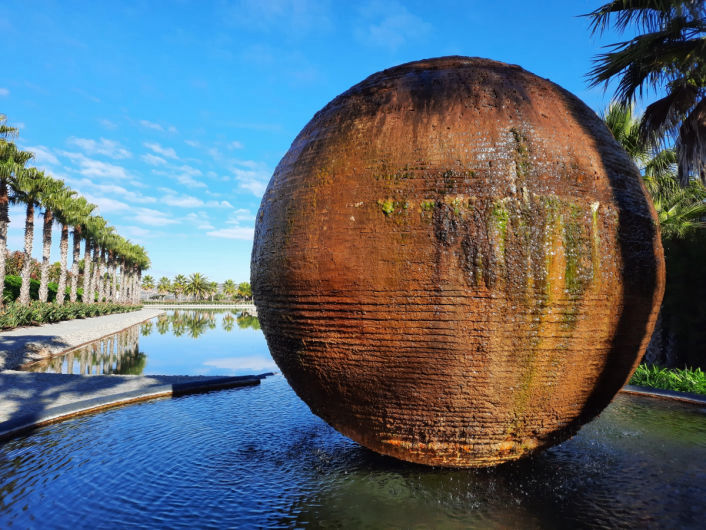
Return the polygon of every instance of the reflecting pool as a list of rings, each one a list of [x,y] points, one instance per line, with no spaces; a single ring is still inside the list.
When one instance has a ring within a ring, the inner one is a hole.
[[[97,527],[311,527],[528,528],[630,527],[703,528],[706,493],[706,410],[695,406],[620,394],[598,419],[583,427],[575,438],[524,461],[483,470],[449,470],[408,464],[372,453],[337,433],[307,409],[291,390],[281,375],[263,380],[259,386],[143,403],[59,423],[0,445],[0,527],[92,528]],[[194,341],[180,323],[156,319],[141,329],[138,351],[145,355],[143,373],[162,373],[170,358],[182,368],[169,367],[172,373],[204,373],[235,373],[269,359],[262,334],[252,327],[239,328],[236,314],[231,332],[223,328],[225,313],[217,313],[196,325],[198,339]]]
[[[55,358],[32,365],[27,369],[34,371],[81,374],[177,375],[243,375],[276,370],[276,366],[270,355],[259,325],[258,319],[246,310],[171,310],[165,314],[142,324]]]

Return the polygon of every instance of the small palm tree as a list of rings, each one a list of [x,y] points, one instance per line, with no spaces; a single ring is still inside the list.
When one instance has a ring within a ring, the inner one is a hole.
[[[208,279],[203,275],[199,273],[192,273],[189,277],[185,290],[186,294],[193,296],[197,299],[200,299],[204,297],[208,294],[210,287]]]
[[[252,290],[250,284],[247,282],[241,282],[238,286],[238,295],[241,297],[245,299],[251,299],[252,297]]]
[[[227,279],[223,284],[222,291],[223,289],[223,294],[231,298],[232,298],[236,295],[238,291],[237,287],[235,283],[232,279]]]
[[[142,283],[141,285],[142,289],[149,291],[153,290],[155,286],[154,279],[151,275],[147,275],[142,279]]]
[[[162,302],[166,294],[170,292],[172,287],[170,281],[168,277],[163,276],[159,280],[157,285],[157,289],[160,294],[162,294]]]
[[[706,4],[701,0],[612,0],[587,15],[591,20],[592,33],[601,33],[612,24],[620,32],[635,24],[643,33],[628,41],[612,45],[612,51],[599,55],[589,77],[593,86],[618,78],[619,82],[616,95],[619,102],[625,106],[646,89],[664,90],[666,95],[647,107],[640,122],[641,136],[655,146],[675,142],[678,162],[678,176],[681,183],[687,185],[692,174],[706,183],[706,62]]]
[[[172,283],[172,291],[178,301],[180,299],[180,295],[183,293],[188,282],[188,279],[184,275],[178,274],[174,279]]]
[[[60,271],[56,299],[57,305],[63,305],[66,291],[66,283],[68,254],[70,217],[76,192],[63,185],[63,182],[59,181],[60,185],[56,191],[52,194],[51,205],[54,211],[56,218],[61,225],[60,248]]]

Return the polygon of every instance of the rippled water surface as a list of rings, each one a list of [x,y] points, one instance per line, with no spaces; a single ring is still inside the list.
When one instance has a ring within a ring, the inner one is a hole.
[[[480,471],[435,469],[399,462],[370,452],[342,436],[318,418],[293,393],[282,376],[274,376],[259,386],[143,403],[59,423],[0,445],[0,527],[136,527],[359,527],[528,528],[629,527],[703,528],[706,499],[706,409],[652,399],[619,395],[608,409],[574,438],[529,460]],[[205,352],[204,358],[213,359],[206,332],[186,347]],[[147,355],[146,368],[152,363],[148,339],[154,334],[139,339],[139,350]],[[230,364],[221,370],[232,371],[238,350],[231,342]],[[247,328],[264,346],[264,340],[257,329]],[[194,361],[191,365],[203,368],[204,362]],[[171,348],[183,343],[174,338]]]

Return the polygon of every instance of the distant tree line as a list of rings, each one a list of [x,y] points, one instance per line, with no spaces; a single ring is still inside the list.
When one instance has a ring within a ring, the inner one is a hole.
[[[153,277],[149,275],[144,276],[141,286],[144,291],[155,291],[163,299],[170,293],[178,302],[185,299],[196,300],[204,300],[208,299],[212,301],[229,300],[252,301],[252,292],[250,284],[246,282],[236,283],[231,279],[226,280],[219,289],[218,283],[210,280],[204,275],[200,273],[192,273],[189,277],[179,274],[172,280],[165,276],[161,277],[156,283]]]

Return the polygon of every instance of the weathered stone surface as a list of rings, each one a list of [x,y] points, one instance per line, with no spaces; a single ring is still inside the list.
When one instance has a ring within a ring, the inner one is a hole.
[[[592,110],[565,90],[518,67],[477,58],[449,57],[406,64],[375,74],[328,103],[300,133],[276,169],[258,212],[252,260],[252,285],[262,327],[274,358],[296,392],[315,412],[343,434],[376,451],[413,462],[449,466],[486,466],[513,459],[566,439],[600,412],[626,381],[646,348],[663,292],[664,264],[654,212],[646,196],[637,170]]]

